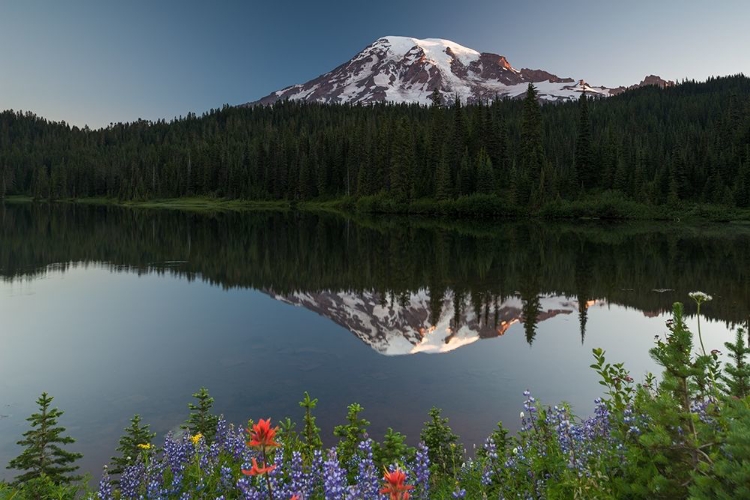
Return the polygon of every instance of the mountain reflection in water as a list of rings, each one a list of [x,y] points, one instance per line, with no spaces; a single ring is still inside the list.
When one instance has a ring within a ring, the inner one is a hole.
[[[544,403],[568,401],[579,414],[586,414],[602,391],[590,366],[592,347],[604,347],[611,362],[624,362],[638,381],[655,366],[647,354],[674,301],[685,301],[688,315],[695,313],[686,293],[701,289],[715,298],[701,309],[707,317],[703,332],[708,349],[722,349],[731,325],[745,322],[750,302],[750,229],[732,225],[696,227],[680,225],[482,221],[450,222],[409,218],[346,218],[328,215],[260,212],[202,214],[63,204],[4,204],[0,212],[0,466],[18,454],[17,444],[41,391],[48,391],[65,414],[61,420],[85,456],[82,469],[96,475],[113,454],[122,430],[136,412],[161,435],[185,421],[191,394],[205,384],[216,401],[216,411],[237,424],[251,418],[300,418],[298,402],[306,390],[321,401],[316,411],[326,444],[333,444],[332,427],[343,422],[347,404],[359,402],[372,424],[369,434],[379,440],[390,426],[415,444],[430,407],[440,406],[466,445],[481,444],[499,420],[516,430],[523,390],[530,389]],[[0,480],[10,474],[0,467]]]

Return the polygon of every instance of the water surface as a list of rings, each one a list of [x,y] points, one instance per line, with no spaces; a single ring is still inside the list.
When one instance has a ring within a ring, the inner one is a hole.
[[[525,388],[545,402],[569,401],[584,416],[601,390],[590,367],[592,347],[603,347],[612,361],[625,361],[636,380],[656,368],[646,353],[663,327],[672,303],[700,289],[716,297],[704,309],[703,330],[707,348],[723,348],[733,324],[744,322],[750,309],[750,230],[732,226],[553,224],[497,222],[444,222],[399,218],[354,220],[322,215],[288,213],[194,214],[81,206],[17,204],[0,207],[0,465],[20,453],[16,446],[39,393],[47,390],[65,413],[61,421],[85,456],[82,467],[94,474],[107,462],[131,416],[137,413],[161,435],[185,421],[191,394],[205,385],[216,400],[215,409],[234,423],[265,417],[302,419],[298,402],[305,390],[320,399],[317,415],[327,444],[333,444],[332,426],[343,423],[347,404],[359,401],[377,439],[391,426],[415,443],[430,406],[440,406],[466,445],[480,444],[499,420],[516,429]]]

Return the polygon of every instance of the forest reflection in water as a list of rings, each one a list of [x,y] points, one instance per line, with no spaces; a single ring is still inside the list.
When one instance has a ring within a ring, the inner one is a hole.
[[[65,423],[86,455],[85,468],[94,474],[111,456],[122,429],[135,412],[162,434],[185,420],[190,395],[205,384],[216,399],[217,409],[233,422],[262,417],[299,419],[297,402],[305,390],[320,399],[319,420],[330,443],[332,426],[342,421],[347,403],[361,402],[376,438],[390,425],[415,442],[430,405],[441,406],[466,444],[480,443],[500,419],[513,429],[523,389],[528,388],[548,404],[565,399],[585,413],[600,390],[589,367],[592,347],[605,347],[612,361],[625,361],[637,379],[654,367],[647,356],[655,335],[664,333],[663,321],[675,300],[685,301],[689,314],[695,313],[686,293],[700,289],[715,296],[704,308],[708,348],[721,347],[731,326],[746,321],[750,299],[750,229],[742,226],[580,222],[547,224],[530,221],[443,221],[412,218],[345,218],[333,215],[287,212],[252,212],[205,214],[63,204],[0,204],[0,398],[0,437],[0,465],[11,458],[39,392],[48,390],[66,412]],[[437,355],[393,356],[389,355],[451,352]]]

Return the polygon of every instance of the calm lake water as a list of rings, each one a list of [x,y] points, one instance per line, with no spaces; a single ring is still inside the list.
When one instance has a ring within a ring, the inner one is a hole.
[[[327,215],[264,213],[200,215],[173,212],[62,205],[0,204],[0,466],[0,479],[13,477],[3,466],[20,451],[15,443],[27,428],[26,417],[36,410],[35,400],[43,390],[56,397],[53,404],[66,411],[60,422],[77,441],[72,448],[85,454],[81,468],[96,475],[113,454],[123,430],[136,412],[161,436],[186,420],[191,394],[205,385],[216,400],[214,409],[236,424],[251,418],[302,418],[298,403],[305,391],[320,399],[317,414],[327,445],[333,444],[332,426],[343,423],[348,403],[360,403],[377,439],[391,426],[415,443],[430,406],[440,407],[467,447],[481,443],[499,420],[515,430],[525,388],[547,404],[567,400],[581,416],[590,412],[601,388],[590,366],[592,347],[604,347],[610,361],[624,361],[637,381],[656,367],[647,354],[676,300],[688,301],[687,293],[699,289],[715,296],[704,308],[702,324],[706,349],[722,348],[735,324],[746,322],[750,308],[750,228],[739,226],[559,224],[472,221],[455,223],[403,218],[346,219]]]

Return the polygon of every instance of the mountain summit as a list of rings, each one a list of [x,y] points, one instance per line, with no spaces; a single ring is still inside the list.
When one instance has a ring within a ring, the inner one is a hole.
[[[388,36],[379,39],[364,49],[349,61],[311,81],[282,89],[248,105],[268,104],[287,99],[326,103],[366,103],[381,102],[429,104],[434,89],[438,89],[445,103],[451,103],[456,96],[468,103],[506,97],[517,98],[524,95],[529,83],[534,83],[539,91],[540,98],[547,101],[559,101],[577,99],[581,92],[606,96],[625,91],[625,86],[614,89],[589,86],[585,81],[559,77],[546,71],[514,68],[504,56],[491,53],[482,53],[448,40],[440,39],[420,39],[397,36]]]

